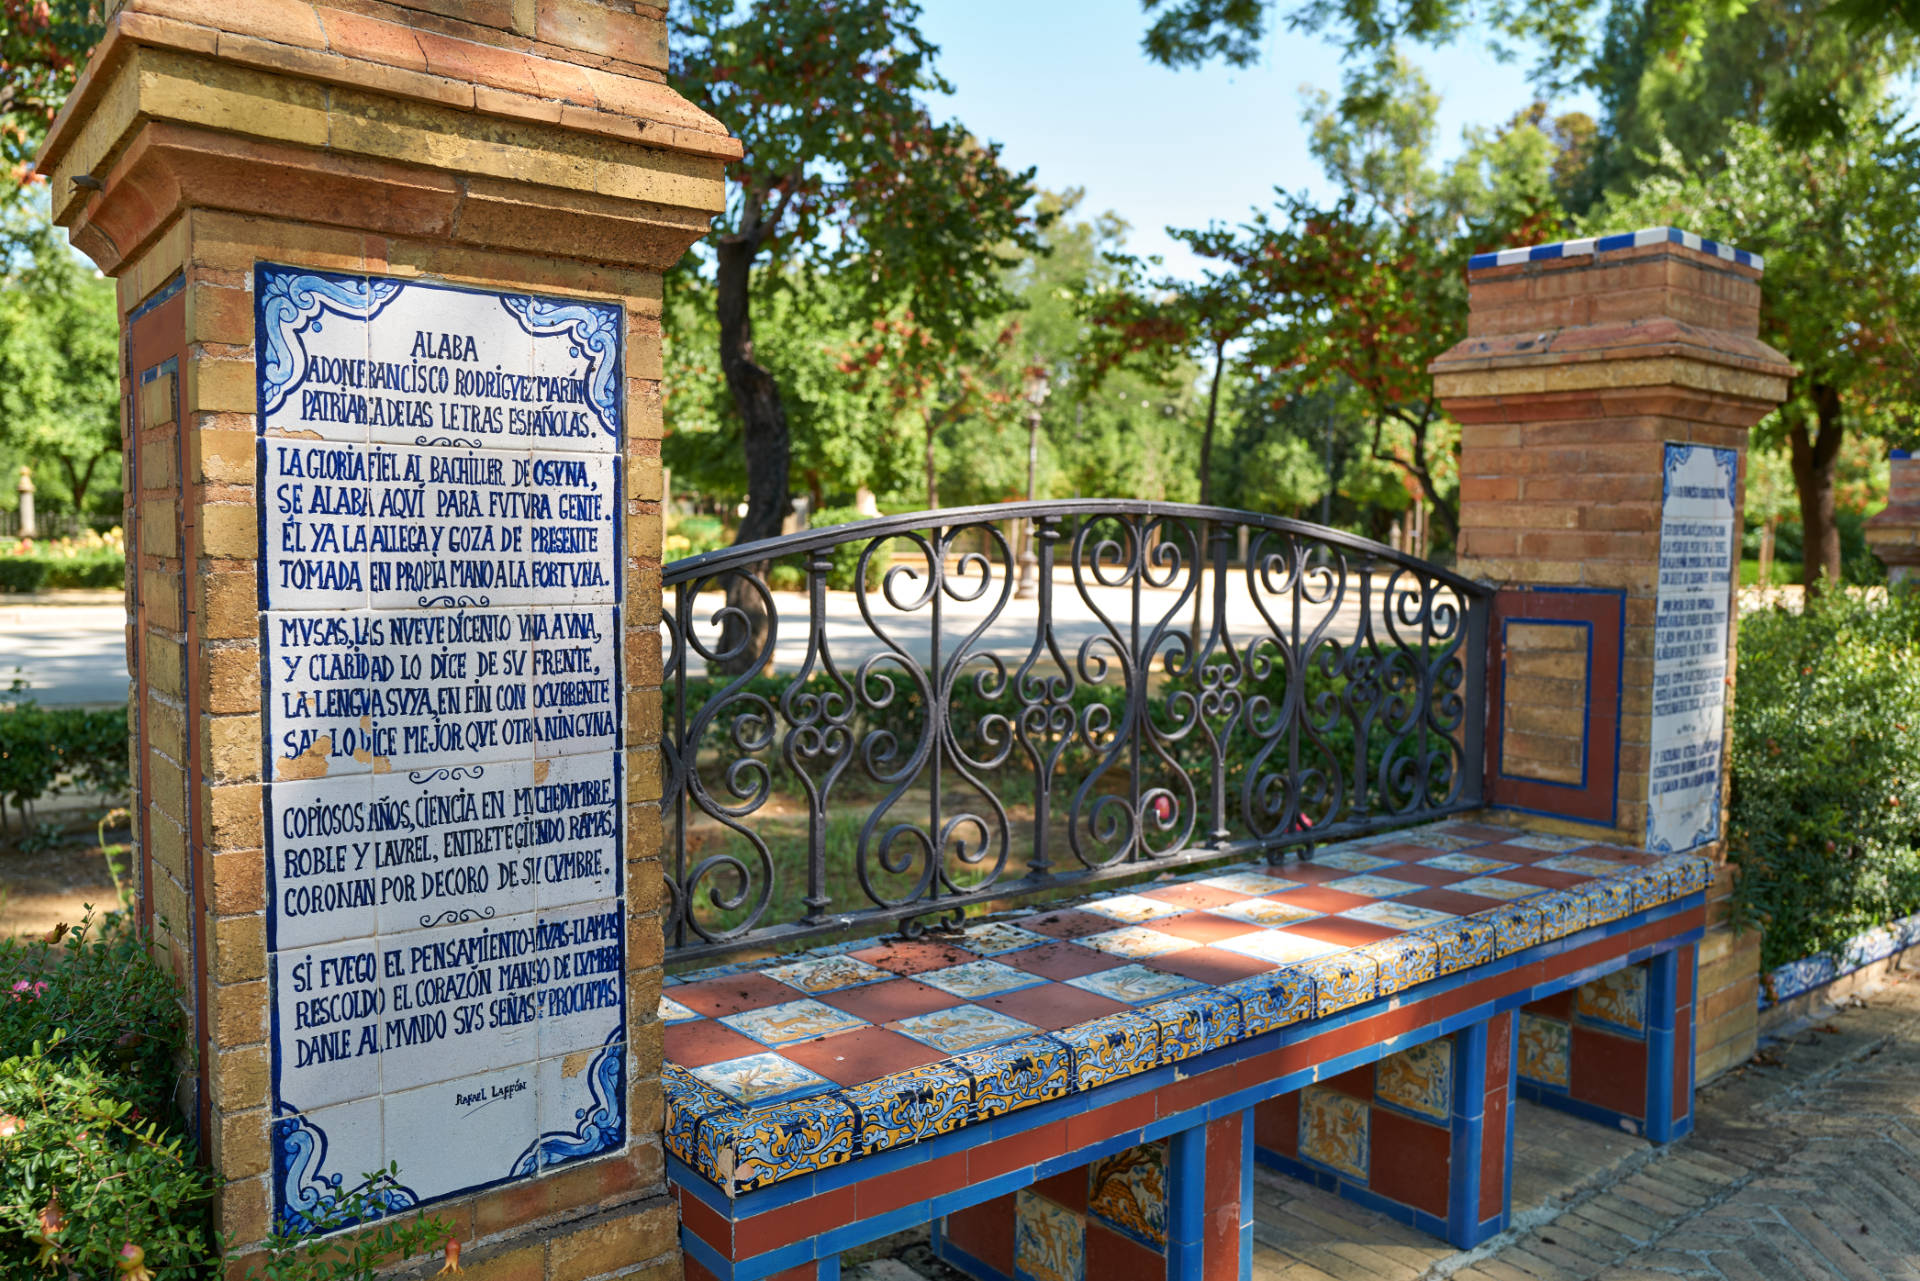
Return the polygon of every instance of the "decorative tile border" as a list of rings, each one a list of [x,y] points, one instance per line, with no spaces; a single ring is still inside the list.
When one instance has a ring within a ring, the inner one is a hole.
[[[1469,271],[1528,262],[1592,255],[1665,243],[1679,244],[1759,271],[1764,269],[1763,256],[1671,227],[1661,227],[1472,255],[1469,260]]]
[[[1839,959],[1823,955],[1809,957],[1780,966],[1762,976],[1758,1001],[1761,1011],[1786,1002],[1920,944],[1920,913],[1855,936],[1842,948]]]

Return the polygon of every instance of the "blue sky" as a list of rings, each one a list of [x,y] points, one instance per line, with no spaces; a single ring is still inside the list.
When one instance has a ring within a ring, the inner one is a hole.
[[[958,91],[944,106],[977,134],[1001,142],[1012,166],[1037,166],[1039,183],[1049,188],[1085,187],[1085,212],[1113,209],[1132,224],[1131,250],[1165,255],[1170,269],[1187,275],[1193,264],[1164,234],[1164,226],[1200,226],[1212,219],[1239,222],[1253,206],[1267,204],[1276,186],[1328,194],[1328,185],[1308,152],[1300,118],[1302,86],[1336,90],[1340,75],[1338,51],[1316,39],[1282,31],[1269,36],[1263,65],[1239,72],[1216,65],[1201,71],[1170,72],[1148,62],[1138,44],[1145,25],[1138,0],[924,0],[924,31],[943,49],[939,65]],[[1410,50],[1442,96],[1437,133],[1442,155],[1455,153],[1464,126],[1498,124],[1533,100],[1522,63],[1500,63],[1470,38],[1445,50]],[[1562,100],[1555,107],[1594,110],[1592,101]]]

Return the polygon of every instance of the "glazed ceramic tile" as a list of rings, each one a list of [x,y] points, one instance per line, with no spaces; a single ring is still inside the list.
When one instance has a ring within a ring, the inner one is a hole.
[[[662,1074],[665,1143],[668,1150],[690,1164],[697,1160],[697,1129],[702,1119],[731,1108],[735,1100],[696,1078],[684,1067],[670,1061],[663,1065]]]
[[[848,1161],[857,1146],[853,1109],[830,1093],[785,1101],[746,1113],[734,1112],[711,1118],[701,1126],[697,1166],[716,1175],[729,1196]]]
[[[616,1041],[595,1050],[581,1050],[561,1057],[542,1060],[537,1066],[539,1136],[525,1168],[515,1172],[544,1169],[608,1152],[625,1145],[626,1131],[627,1052],[624,1043]]]
[[[508,295],[409,281],[372,314],[366,330],[368,355],[375,368],[390,371],[380,398],[390,403],[389,413],[370,425],[371,440],[400,444],[442,440],[462,446],[525,447],[526,439],[512,432],[508,405],[500,402],[499,392],[482,387],[479,380],[504,374],[525,377],[533,365],[533,339],[505,308]]]
[[[1251,871],[1244,871],[1202,878],[1196,883],[1213,888],[1254,896],[1259,896],[1297,888],[1297,883]]]
[[[368,611],[318,613],[274,612],[262,618],[262,697],[268,783],[371,774],[375,755],[385,746],[371,731],[370,689],[384,632],[383,625]],[[324,830],[295,834],[298,840],[328,835]],[[284,823],[274,829],[285,834]]]
[[[1362,874],[1327,882],[1323,888],[1345,893],[1374,898],[1391,897],[1416,891],[1424,887],[1411,882],[1385,877]]]
[[[770,1051],[691,1069],[691,1075],[704,1084],[739,1104],[752,1107],[787,1096],[816,1093],[833,1088],[833,1082]]]
[[[536,591],[526,532],[531,513],[527,484],[528,460],[524,452],[376,442],[368,447],[368,503],[373,519],[368,548],[368,602],[376,609],[444,608],[493,609],[552,602],[558,598]]]
[[[1165,1146],[1157,1142],[1139,1145],[1095,1160],[1088,1167],[1088,1211],[1094,1217],[1152,1248],[1163,1249],[1167,1238],[1166,1220],[1168,1192]]]
[[[768,976],[804,992],[816,994],[833,992],[848,988],[891,979],[896,975],[853,957],[843,955],[831,957],[805,957],[783,965],[775,966],[762,971]]]
[[[623,320],[618,304],[573,298],[509,297],[504,305],[532,337],[533,352],[528,389],[539,402],[509,419],[509,431],[515,440],[524,439],[533,450],[616,453],[620,440],[621,404],[625,394]]]
[[[383,1098],[383,1120],[387,1159],[400,1165],[399,1179],[424,1201],[535,1171],[539,1116],[533,1064],[504,1070],[464,1074],[451,1081],[396,1093],[389,1087]]]
[[[859,1118],[860,1128],[855,1137],[856,1147],[869,1152],[900,1146],[948,1132],[966,1124],[971,1114],[972,1088],[967,1075],[950,1062],[925,1065],[844,1090],[840,1094]]]
[[[535,755],[542,758],[613,752],[621,743],[619,711],[615,698],[618,682],[619,608],[610,604],[540,606],[528,609],[522,623],[531,640],[530,693]]]
[[[1529,900],[1526,905],[1541,912],[1542,940],[1561,938],[1586,928],[1588,921],[1588,905],[1585,896],[1575,891],[1558,890],[1548,892]]]
[[[270,790],[266,836],[269,897],[276,909],[268,913],[269,948],[290,949],[321,945],[374,934],[379,891],[378,848],[366,816],[374,782],[368,773],[275,784]]]
[[[1622,918],[1633,911],[1633,891],[1629,881],[1618,879],[1593,880],[1575,890],[1586,901],[1589,924],[1599,924]]]
[[[1397,865],[1397,860],[1370,854],[1350,848],[1337,848],[1330,851],[1317,852],[1309,861],[1309,866],[1328,867],[1359,873]]]
[[[1537,850],[1562,852],[1588,847],[1594,843],[1591,839],[1556,835],[1531,833],[1506,837],[1503,843],[1514,846]]]
[[[1499,871],[1518,866],[1514,863],[1462,852],[1454,852],[1420,860],[1421,865],[1447,871],[1476,875]]]
[[[391,1016],[390,993],[380,980],[379,953],[367,939],[282,951],[271,958],[276,1007],[283,1024],[279,1032],[283,1051],[277,1064],[276,1099],[287,1110],[307,1111],[379,1093],[383,1022]]]
[[[975,1117],[982,1120],[1068,1093],[1072,1083],[1072,1056],[1068,1047],[1049,1037],[1039,1036],[962,1054],[949,1061],[974,1080],[973,1104]]]
[[[1082,910],[1131,924],[1135,924],[1184,913],[1187,909],[1178,905],[1133,894],[1121,894],[1093,900],[1082,905]]]
[[[969,927],[961,931],[960,945],[971,951],[989,956],[1052,942],[1049,937],[1007,922],[989,922]]]
[[[1538,911],[1525,904],[1508,904],[1478,915],[1482,919],[1493,926],[1491,956],[1502,957],[1538,944],[1542,939],[1541,917]]]
[[[1201,990],[1155,1003],[1141,1011],[1160,1026],[1162,1061],[1174,1061],[1216,1049],[1240,1039],[1243,1029],[1240,1003],[1230,994],[1212,989]]]
[[[1368,1177],[1369,1119],[1367,1104],[1326,1087],[1310,1085],[1300,1090],[1298,1151],[1301,1157],[1363,1181]]]
[[[1255,1035],[1297,1022],[1313,1015],[1315,991],[1311,976],[1298,969],[1286,968],[1240,980],[1219,990],[1241,1000],[1246,1035]]]
[[[1442,1037],[1380,1059],[1375,1071],[1375,1095],[1378,1100],[1443,1123],[1450,1118],[1452,1110],[1452,1079],[1453,1045],[1451,1038]]]
[[[1702,891],[1710,885],[1713,877],[1713,867],[1709,860],[1697,856],[1679,855],[1662,859],[1656,866],[1668,871],[1673,892],[1676,897]]]
[[[609,752],[515,763],[514,770],[530,774],[531,785],[519,799],[535,816],[527,826],[538,842],[534,850],[523,850],[515,865],[517,883],[522,889],[532,882],[541,910],[552,910],[614,898],[619,893],[624,863],[624,815],[623,756]]]
[[[611,605],[618,599],[618,576],[625,557],[616,543],[618,506],[617,463],[612,455],[534,450],[530,452],[527,488],[531,506],[526,526],[531,588],[538,602]]]
[[[1022,1189],[1015,1195],[1016,1221],[1014,1256],[1015,1281],[1085,1281],[1085,1226],[1080,1217],[1031,1191]]]
[[[1533,866],[1551,870],[1600,877],[1613,876],[1629,870],[1633,866],[1616,860],[1564,853],[1536,861]]]
[[[1054,1034],[1055,1038],[1074,1052],[1075,1089],[1085,1090],[1156,1066],[1159,1062],[1158,1027],[1153,1021],[1136,1012],[1128,1011],[1105,1016]]]
[[[773,1047],[868,1026],[865,1021],[811,998],[807,998],[758,1009],[723,1016],[718,1021],[738,1032]]]
[[[702,1016],[664,994],[660,1000],[658,1016],[661,1022],[669,1025],[699,1018]]]
[[[1408,930],[1419,929],[1457,919],[1454,914],[1389,900],[1375,902],[1342,911],[1340,916],[1377,925]]]
[[[259,323],[257,368],[261,431],[266,435],[318,439],[323,442],[364,441],[368,438],[368,421],[356,389],[365,382],[369,313],[390,301],[398,283],[303,268],[258,264],[254,284]]]
[[[1449,891],[1504,901],[1512,901],[1544,893],[1544,887],[1506,879],[1496,876],[1480,876],[1457,882],[1446,887]]]
[[[280,1222],[300,1230],[333,1226],[346,1194],[365,1186],[368,1176],[385,1170],[387,1164],[381,1099],[374,1097],[275,1119],[271,1124],[273,1173]],[[406,1187],[404,1171],[400,1187]]]
[[[385,643],[372,654],[378,665],[369,684],[372,728],[379,740],[375,752],[395,772],[532,759],[537,717],[529,708],[528,669],[530,646],[521,638],[528,619],[524,611],[509,609],[384,609],[375,613]]]
[[[1340,951],[1339,945],[1285,930],[1269,930],[1225,940],[1216,945],[1222,949],[1235,952],[1278,965],[1287,965]]]
[[[1392,843],[1418,846],[1443,851],[1455,851],[1485,843],[1481,841],[1437,831],[1416,829],[1396,833],[1384,834],[1379,838],[1382,843]]]
[[[1132,1004],[1139,1004],[1181,994],[1202,986],[1197,980],[1135,964],[1128,964],[1067,980],[1067,985],[1114,1000]]]
[[[981,960],[915,975],[918,981],[963,998],[973,1000],[1034,986],[1047,981],[1041,977],[991,960]]]
[[[1319,1018],[1371,1000],[1376,996],[1377,969],[1374,960],[1359,952],[1349,951],[1303,963],[1301,968],[1314,979],[1316,987],[1316,1012]]]
[[[366,830],[355,847],[366,852],[365,866],[379,893],[375,917],[380,935],[389,939],[437,926],[492,920],[536,907],[537,855],[522,847],[523,833],[505,818],[512,798],[532,785],[530,760],[378,773],[369,778]],[[524,886],[517,875],[523,857],[533,865]],[[608,897],[614,888],[609,878],[598,897]]]
[[[262,536],[269,563],[262,567],[262,608],[277,611],[366,609],[370,603],[368,568],[368,449],[365,445],[274,439],[260,441],[260,493],[271,496],[261,514]]]
[[[1567,1088],[1570,1077],[1570,1028],[1565,1022],[1536,1015],[1523,1010],[1518,1015],[1518,1055],[1516,1070],[1519,1075],[1531,1081]]]
[[[1031,1034],[1037,1031],[1032,1025],[1004,1014],[978,1006],[963,1005],[896,1021],[889,1026],[923,1043],[952,1054]]]
[[[1671,872],[1658,865],[1641,869],[1628,879],[1633,888],[1636,911],[1659,905],[1676,896],[1672,883]]]
[[[1266,927],[1286,925],[1316,918],[1320,913],[1291,903],[1283,897],[1268,898],[1249,898],[1242,901],[1208,909],[1211,914]]]
[[[1495,925],[1490,921],[1474,917],[1467,917],[1424,929],[1423,933],[1435,943],[1437,951],[1436,962],[1436,975],[1452,974],[1483,962],[1491,956],[1496,933]]]
[[[542,911],[538,917],[538,937],[535,946],[540,959],[551,961],[551,976],[533,993],[539,1010],[539,1058],[554,1057],[604,1045],[622,1025],[625,1006],[625,921],[620,903],[602,901]]]
[[[1139,959],[1151,958],[1191,948],[1199,944],[1193,941],[1140,926],[1128,926],[1120,929],[1081,937],[1075,942],[1113,955]]]
[[[1596,1021],[1637,1034],[1644,1034],[1646,1027],[1646,969],[1639,965],[1631,965],[1614,971],[1579,988],[1576,997],[1576,1012],[1581,1018]]]
[[[1410,934],[1369,943],[1357,950],[1375,964],[1377,977],[1377,995],[1386,996],[1436,977],[1437,947],[1432,941],[1419,935]]]

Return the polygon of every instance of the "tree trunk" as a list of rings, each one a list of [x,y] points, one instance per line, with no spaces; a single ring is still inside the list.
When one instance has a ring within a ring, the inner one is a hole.
[[[1790,429],[1791,463],[1801,513],[1804,542],[1803,583],[1810,595],[1822,591],[1823,584],[1837,587],[1841,578],[1841,552],[1836,513],[1835,475],[1844,430],[1838,389],[1829,385],[1815,384],[1809,390],[1817,428],[1810,437],[1806,416],[1797,416]]]
[[[756,236],[722,238],[717,245],[717,301],[721,365],[742,423],[742,442],[748,481],[747,512],[735,533],[735,545],[780,535],[790,504],[789,473],[791,450],[790,432],[778,385],[772,374],[755,360],[750,290],[752,264],[760,242]],[[731,617],[722,635],[722,652],[735,656],[719,666],[731,676],[771,662],[766,609],[759,593],[738,573],[727,580],[727,601],[741,614]],[[753,565],[752,572],[764,582],[766,564]]]

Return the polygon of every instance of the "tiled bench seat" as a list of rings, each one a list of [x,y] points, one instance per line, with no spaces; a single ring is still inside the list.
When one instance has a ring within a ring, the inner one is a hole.
[[[1698,857],[1659,857],[1462,821],[1327,846],[1310,861],[1209,870],[918,940],[870,940],[673,978],[663,996],[667,1144],[692,1277],[831,1277],[841,1250],[946,1215],[991,1245],[981,1208],[1132,1147],[1160,1142],[1167,1198],[1158,1249],[1173,1277],[1241,1276],[1251,1243],[1250,1192],[1256,1121],[1270,1129],[1281,1099],[1315,1082],[1337,1084],[1380,1060],[1450,1037],[1438,1193],[1398,1200],[1380,1162],[1314,1162],[1312,1146],[1275,1139],[1256,1154],[1469,1245],[1505,1227],[1516,1013],[1635,964],[1644,968],[1644,1080],[1605,1096],[1657,1141],[1676,1136],[1688,1123],[1691,972],[1711,867]],[[957,1229],[942,1238],[954,1260],[985,1278],[1013,1274],[1012,1262],[962,1249]],[[1390,1090],[1364,1104],[1399,1122]],[[1567,1097],[1576,1111],[1610,1116],[1607,1107]]]

